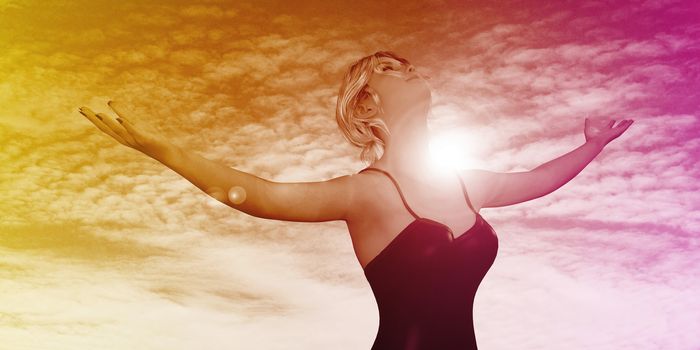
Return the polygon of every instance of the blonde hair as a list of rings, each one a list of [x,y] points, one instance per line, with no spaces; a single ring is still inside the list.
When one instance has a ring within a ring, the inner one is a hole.
[[[381,102],[378,94],[367,85],[373,72],[381,72],[379,58],[384,57],[390,57],[407,65],[411,65],[408,61],[389,51],[378,51],[371,55],[362,58],[353,63],[345,73],[338,95],[336,109],[336,120],[344,136],[352,144],[363,149],[360,156],[362,161],[372,163],[382,156],[384,149],[384,141],[376,134],[374,129],[378,129],[390,136],[388,128],[382,119],[377,117],[364,119],[356,117],[355,112],[360,101],[370,96],[381,110]],[[386,74],[392,74],[392,72],[381,73]]]

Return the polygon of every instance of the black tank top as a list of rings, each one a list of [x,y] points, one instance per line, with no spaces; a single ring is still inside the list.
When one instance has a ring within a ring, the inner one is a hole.
[[[370,167],[359,171],[374,170],[383,173],[393,182],[406,208],[415,219],[409,224],[374,258],[364,267],[364,273],[370,285],[378,305],[379,317],[378,332],[371,350],[469,350],[477,348],[473,322],[473,303],[478,286],[494,261],[498,250],[498,238],[492,227],[474,210],[461,177],[457,176],[460,182],[467,205],[476,215],[476,222],[470,229],[456,237],[446,225],[430,219],[419,217],[408,205],[396,180],[385,170]]]

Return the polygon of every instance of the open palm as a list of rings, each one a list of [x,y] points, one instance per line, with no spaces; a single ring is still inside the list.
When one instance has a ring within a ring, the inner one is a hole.
[[[623,120],[613,127],[615,120],[611,120],[605,125],[600,125],[606,121],[593,122],[588,118],[586,118],[584,124],[584,133],[586,142],[593,140],[599,141],[603,146],[615,139],[625,132],[634,121],[631,119],[627,119]]]
[[[108,106],[119,116],[116,120],[104,113],[95,113],[87,107],[80,107],[78,111],[99,129],[120,143],[124,145],[137,150],[151,157],[156,157],[167,150],[169,144],[167,140],[157,132],[143,123],[139,123],[135,125],[130,115],[127,119],[125,108],[120,102],[109,101]]]

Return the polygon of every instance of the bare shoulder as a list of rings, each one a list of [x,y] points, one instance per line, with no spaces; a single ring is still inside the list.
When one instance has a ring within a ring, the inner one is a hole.
[[[471,168],[460,170],[460,176],[466,181],[470,181],[473,186],[477,186],[482,187],[487,184],[494,181],[497,174],[496,172],[480,169]]]
[[[483,208],[485,202],[493,188],[494,181],[496,180],[494,176],[496,174],[490,171],[479,169],[460,169],[458,172],[464,183],[470,200],[477,211],[481,208]]]
[[[375,213],[373,206],[377,201],[378,197],[383,196],[378,191],[377,183],[383,179],[370,172],[351,174],[347,180],[351,201],[347,215],[348,221],[365,221]]]

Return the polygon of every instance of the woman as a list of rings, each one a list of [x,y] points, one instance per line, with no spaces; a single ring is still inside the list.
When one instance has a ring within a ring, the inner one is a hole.
[[[108,103],[119,117],[116,122],[107,115],[82,107],[80,112],[100,129],[124,145],[136,149],[168,166],[214,198],[236,209],[257,217],[291,221],[317,222],[335,220],[346,220],[357,258],[377,300],[380,318],[379,329],[372,349],[477,349],[472,316],[472,307],[477,287],[495,259],[498,243],[497,235],[478,211],[482,208],[508,206],[544,196],[570,181],[611,141],[621,135],[631,124],[633,120],[624,120],[614,127],[614,120],[599,130],[592,127],[586,118],[584,128],[585,144],[528,172],[502,173],[472,169],[444,172],[436,170],[429,157],[427,119],[431,104],[431,91],[425,80],[408,61],[391,52],[381,51],[356,61],[346,72],[338,97],[336,118],[343,135],[353,144],[362,148],[361,158],[371,165],[358,173],[319,182],[283,183],[269,181],[206,159],[184,148],[178,147],[126,117],[123,106],[113,102]]]

